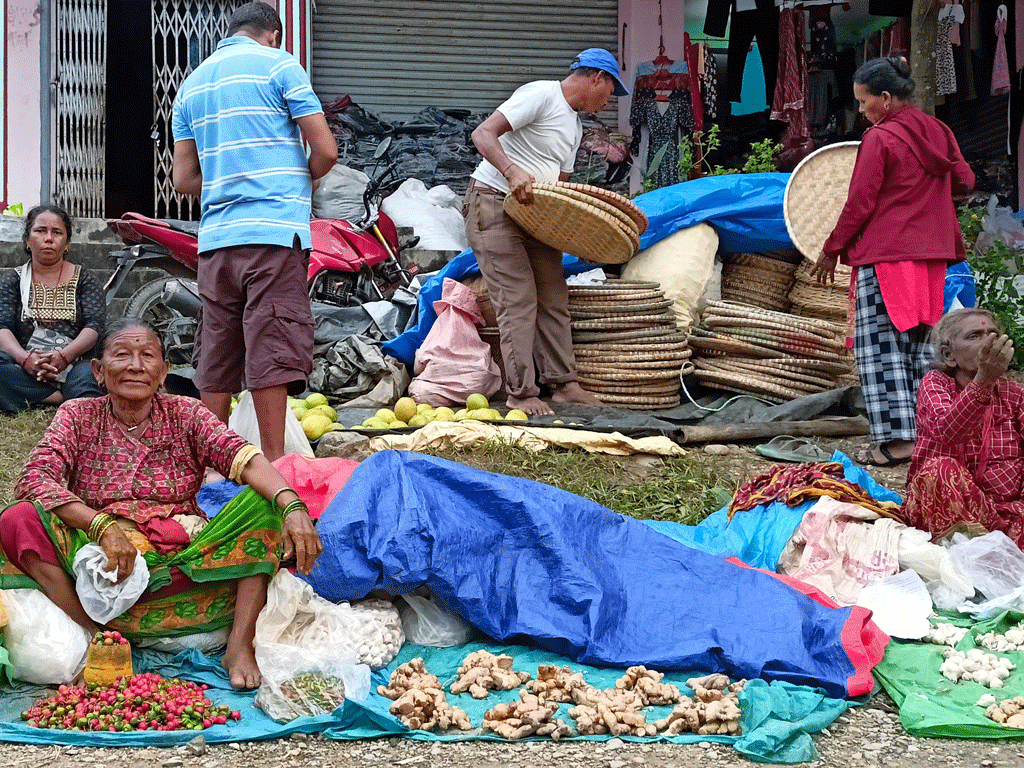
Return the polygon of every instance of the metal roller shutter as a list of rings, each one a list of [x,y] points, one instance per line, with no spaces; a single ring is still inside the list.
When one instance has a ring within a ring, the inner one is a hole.
[[[535,79],[562,79],[576,54],[586,47],[603,47],[617,54],[618,0],[551,0],[543,1],[483,0],[479,2],[438,2],[434,0],[317,0],[313,19],[312,82],[319,97],[326,102],[348,93],[356,103],[390,121],[404,119],[428,106],[468,109],[476,113],[489,113],[521,84]]]

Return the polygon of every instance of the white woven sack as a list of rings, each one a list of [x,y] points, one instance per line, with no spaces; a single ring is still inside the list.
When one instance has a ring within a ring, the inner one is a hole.
[[[680,330],[686,331],[699,319],[698,303],[712,274],[719,239],[714,229],[705,222],[695,226],[681,230],[636,254],[623,268],[621,278],[630,280],[659,282],[667,298],[674,302],[673,307]]]

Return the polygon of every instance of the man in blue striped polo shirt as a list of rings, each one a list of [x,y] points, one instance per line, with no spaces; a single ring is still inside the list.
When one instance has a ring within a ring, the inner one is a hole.
[[[196,382],[206,406],[226,424],[232,395],[246,386],[254,398],[263,453],[272,461],[283,455],[287,394],[302,392],[312,368],[313,322],[307,287],[312,181],[326,175],[337,159],[337,146],[308,77],[296,59],[279,49],[283,30],[277,11],[265,2],[250,2],[232,13],[226,39],[184,80],[175,99],[173,117],[174,148],[172,178],[177,192],[201,196],[198,279],[203,308],[195,345]],[[308,159],[302,141],[311,147]]]

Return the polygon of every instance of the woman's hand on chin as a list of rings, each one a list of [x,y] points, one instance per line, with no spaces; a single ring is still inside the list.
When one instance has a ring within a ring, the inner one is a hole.
[[[282,530],[283,542],[282,562],[287,562],[294,557],[297,569],[308,575],[311,571],[316,560],[322,552],[322,544],[310,518],[304,509],[292,511],[285,519]]]
[[[992,386],[1007,372],[1014,355],[1014,349],[1012,341],[1007,335],[1003,334],[990,333],[979,352],[978,361],[978,369],[975,375],[975,382],[984,386]]]

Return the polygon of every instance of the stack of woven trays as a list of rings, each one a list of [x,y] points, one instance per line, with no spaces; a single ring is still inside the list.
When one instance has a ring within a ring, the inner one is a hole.
[[[800,256],[798,252],[769,252],[765,253],[740,253],[725,256],[722,271],[722,299],[777,311],[787,311],[790,303],[790,292],[794,283],[794,276]],[[791,253],[796,253],[796,259],[792,258]]]
[[[629,261],[640,248],[640,236],[648,228],[647,216],[629,199],[616,193],[586,184],[556,182],[532,184],[534,203],[527,205],[520,204],[510,193],[505,198],[504,209],[520,226],[539,241],[584,260],[597,263],[620,264]]]
[[[608,280],[602,283],[569,287],[569,307],[574,348],[581,385],[609,405],[644,410],[670,408],[679,404],[680,375],[692,371],[686,334],[678,330],[671,300],[666,298],[658,283],[620,280]]]
[[[846,325],[819,319],[808,318],[727,302],[709,302],[700,326],[691,331],[689,343],[694,352],[693,362],[697,379],[708,386],[753,395],[778,403],[844,385],[853,368],[853,359],[845,345]]]
[[[796,270],[794,284],[789,294],[790,312],[799,316],[822,319],[845,324],[847,318],[848,296],[852,271],[848,266],[836,265],[834,283],[818,284],[811,274],[814,264],[808,260],[804,260]]]

